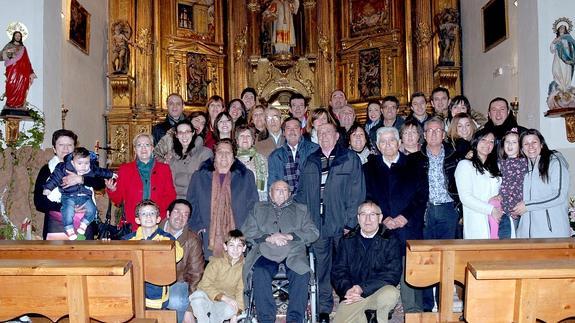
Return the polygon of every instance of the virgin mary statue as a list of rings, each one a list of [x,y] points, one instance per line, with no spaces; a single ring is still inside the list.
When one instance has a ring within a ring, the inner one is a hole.
[[[2,49],[0,61],[1,60],[5,61],[6,73],[6,89],[5,94],[6,100],[6,108],[25,108],[26,96],[34,78],[36,78],[28,56],[26,48],[23,44],[23,37],[21,31],[15,31],[12,35],[12,40]]]
[[[572,30],[572,24],[568,19],[557,21],[553,29],[556,33],[556,38],[551,42],[550,49],[554,56],[552,67],[553,78],[557,86],[557,89],[561,92],[568,92],[571,87],[571,83],[574,71],[575,61],[575,41],[569,32]]]

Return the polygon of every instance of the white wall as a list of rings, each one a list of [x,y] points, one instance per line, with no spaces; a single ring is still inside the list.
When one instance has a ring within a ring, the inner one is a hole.
[[[44,32],[43,23],[44,17],[42,8],[45,0],[21,0],[17,2],[10,2],[12,5],[3,5],[0,11],[0,46],[3,46],[11,40],[6,34],[6,27],[12,22],[21,22],[27,27],[29,34],[28,38],[24,42],[34,71],[38,78],[34,82],[28,93],[27,101],[41,110],[44,110],[44,103],[43,96],[45,80],[43,56],[43,46]],[[0,93],[5,93],[5,71],[4,62],[0,63]],[[2,108],[7,101],[2,101],[0,104]]]
[[[51,135],[53,131],[61,128],[61,105],[64,104],[69,110],[66,120],[66,128],[73,130],[78,134],[81,144],[92,150],[96,140],[105,141],[105,121],[103,117],[107,101],[107,86],[106,73],[107,59],[108,1],[78,0],[91,15],[90,50],[87,56],[68,41],[66,35],[69,0],[21,0],[16,4],[4,6],[0,13],[0,42],[2,46],[9,41],[3,32],[11,21],[20,21],[28,27],[30,36],[25,42],[32,65],[38,78],[31,87],[27,100],[44,112],[46,124],[44,147],[51,147]],[[4,64],[0,68],[1,91],[4,91]]]
[[[500,96],[513,100],[517,95],[520,105],[518,123],[529,128],[538,128],[544,136],[550,148],[560,150],[570,163],[571,192],[575,194],[575,144],[566,141],[564,118],[544,118],[544,113],[547,109],[546,101],[548,84],[552,81],[551,66],[553,57],[548,48],[555,36],[551,30],[554,20],[565,15],[575,23],[575,0],[519,0],[516,8],[512,0],[508,0],[509,30],[509,38],[488,52],[482,53],[482,36],[481,8],[489,0],[474,0],[472,1],[461,1],[463,49],[463,66],[464,94],[468,96],[474,108],[486,112],[488,103],[493,97]],[[503,75],[494,77],[493,72],[498,67],[504,67]],[[509,64],[513,68],[506,68]]]
[[[92,150],[96,139],[105,144],[105,120],[103,116],[107,102],[107,81],[106,77],[107,57],[108,1],[78,0],[91,15],[90,40],[89,56],[77,48],[64,37],[61,56],[62,68],[62,102],[69,111],[66,118],[66,128],[73,130],[79,135],[80,145]],[[52,129],[58,129],[62,126],[59,119]],[[62,0],[63,5],[70,0]],[[70,14],[65,10],[65,15]]]
[[[504,97],[512,100],[518,95],[517,86],[517,61],[516,49],[517,45],[516,32],[517,8],[512,4],[513,0],[507,0],[508,16],[508,38],[487,52],[483,53],[482,8],[489,0],[465,0],[460,2],[461,14],[462,42],[463,92],[469,99],[473,109],[486,113],[490,99],[497,97]],[[501,67],[504,74],[494,76],[494,71]]]

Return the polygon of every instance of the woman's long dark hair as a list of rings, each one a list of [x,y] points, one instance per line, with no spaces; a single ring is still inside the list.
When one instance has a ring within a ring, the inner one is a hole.
[[[193,133],[194,131],[193,125],[192,125],[190,120],[186,119],[183,119],[177,123],[175,127],[175,131],[172,136],[173,136],[173,149],[175,153],[179,158],[180,159],[184,159],[186,158],[188,153],[194,148],[195,144],[195,140],[198,136],[194,133],[192,137],[191,141],[187,148],[185,152],[183,151],[183,147],[181,143],[177,137],[177,130],[180,125],[189,125]]]
[[[476,132],[471,142],[471,147],[472,153],[471,161],[476,170],[481,174],[484,174],[485,171],[488,171],[492,177],[502,176],[498,166],[495,146],[489,154],[484,162],[482,162],[478,155],[477,150],[478,143],[485,137],[490,134],[494,136],[494,141],[495,139],[493,132],[485,129],[482,129]]]
[[[189,117],[190,122],[195,118],[202,116],[206,122],[202,130],[198,135],[205,139],[209,125],[209,123],[208,116],[202,111],[195,111],[191,113]],[[194,129],[192,124],[192,129],[195,133],[195,127]]]
[[[220,133],[218,128],[218,124],[221,119],[225,116],[229,119],[232,125],[231,124],[230,134],[230,138],[232,138],[232,142],[235,135],[234,128],[234,123],[232,118],[228,112],[224,111],[217,115],[217,116],[214,123],[214,129],[213,131],[215,139],[219,140],[223,138],[220,138]]]
[[[540,177],[542,181],[548,183],[549,181],[549,167],[551,156],[555,154],[557,150],[550,150],[547,145],[544,138],[540,132],[536,129],[528,129],[521,134],[520,139],[520,150],[524,149],[523,148],[523,142],[525,137],[529,135],[533,135],[537,136],[541,144],[541,149],[539,161],[538,166]]]
[[[452,98],[450,103],[448,106],[448,120],[450,120],[451,121],[454,116],[452,114],[452,108],[460,103],[463,103],[466,107],[467,111],[465,112],[471,116],[471,108],[470,103],[467,97],[463,95],[458,95]]]

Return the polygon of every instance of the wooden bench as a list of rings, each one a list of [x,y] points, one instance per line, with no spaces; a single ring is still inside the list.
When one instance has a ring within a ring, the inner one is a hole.
[[[155,311],[145,311],[145,281],[158,285],[171,285],[176,279],[175,249],[174,241],[0,241],[0,259],[46,259],[63,260],[67,259],[88,260],[124,260],[132,262],[132,272],[134,284],[135,318],[157,318],[159,322],[176,322],[176,311],[156,311],[162,313],[155,313]],[[153,312],[154,316],[146,316],[146,312]]]
[[[546,322],[557,322],[563,319],[575,316],[575,260],[569,259],[553,260],[545,259],[543,260],[522,260],[486,261],[470,262],[467,267],[467,273],[465,318],[469,323],[482,322],[514,322],[521,323],[542,320]]]
[[[134,315],[133,292],[131,262],[119,260],[0,260],[0,285],[2,289],[0,296],[0,321],[11,319],[29,313],[41,314],[55,321],[68,314],[70,323],[87,322],[92,318],[105,322],[123,322],[131,319]]]
[[[457,322],[463,313],[452,312],[454,285],[455,280],[464,286],[465,282],[465,274],[467,263],[475,261],[496,260],[543,259],[575,259],[575,240],[568,238],[562,239],[523,239],[501,240],[411,240],[407,242],[405,277],[407,282],[416,287],[426,287],[439,283],[440,304],[437,313],[406,313],[406,322]]]

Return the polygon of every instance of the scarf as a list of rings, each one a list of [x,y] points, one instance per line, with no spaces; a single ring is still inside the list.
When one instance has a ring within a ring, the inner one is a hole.
[[[255,176],[256,184],[258,191],[265,191],[265,182],[267,178],[266,166],[266,162],[262,155],[258,154],[255,147],[252,147],[248,149],[239,149],[237,154],[238,159],[244,163],[249,169],[253,171]],[[253,168],[249,166],[253,166]]]
[[[211,200],[211,208],[209,234],[209,240],[208,249],[212,250],[213,254],[218,257],[223,254],[223,246],[225,242],[225,238],[227,233],[235,228],[235,224],[232,207],[231,194],[231,174],[229,171],[224,178],[223,183],[220,183],[220,175],[217,170],[212,173]]]
[[[143,187],[143,194],[142,199],[149,199],[151,194],[151,175],[154,164],[154,159],[151,159],[148,163],[144,163],[138,159],[136,161],[139,174],[142,181]]]
[[[284,146],[288,153],[288,163],[284,163],[284,179],[288,184],[290,188],[290,192],[294,192],[296,191],[300,174],[299,166],[300,160],[299,150],[299,146],[294,160],[292,153],[291,148],[286,142],[285,146]]]

